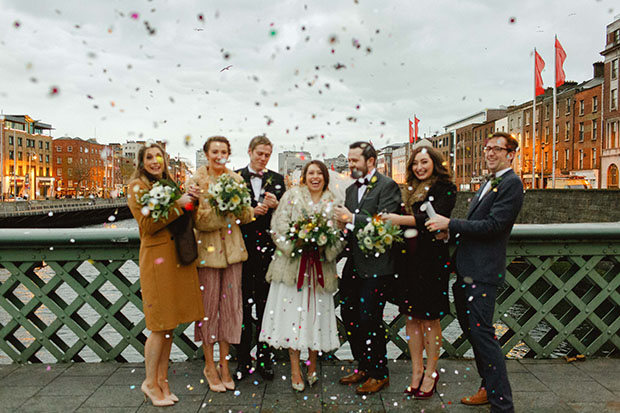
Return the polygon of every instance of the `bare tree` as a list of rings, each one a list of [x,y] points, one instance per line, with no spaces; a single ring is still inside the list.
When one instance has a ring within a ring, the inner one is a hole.
[[[92,177],[92,169],[85,164],[81,164],[73,166],[73,179],[76,183],[76,196],[80,194],[81,190],[83,193],[82,187],[90,181]]]

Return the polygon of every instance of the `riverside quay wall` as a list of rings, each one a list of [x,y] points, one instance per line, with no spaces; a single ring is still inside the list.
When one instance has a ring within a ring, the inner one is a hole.
[[[572,189],[559,189],[547,190],[526,190],[524,203],[517,220],[518,224],[582,223],[587,222],[620,222],[620,190]],[[462,218],[466,216],[470,200],[474,197],[475,192],[458,192],[457,201],[452,216],[456,218]]]

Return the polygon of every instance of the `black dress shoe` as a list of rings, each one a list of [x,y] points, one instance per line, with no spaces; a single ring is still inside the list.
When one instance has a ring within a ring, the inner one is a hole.
[[[270,365],[261,365],[259,364],[256,369],[256,370],[261,376],[264,380],[272,381],[274,378],[274,372],[273,367],[270,363]]]

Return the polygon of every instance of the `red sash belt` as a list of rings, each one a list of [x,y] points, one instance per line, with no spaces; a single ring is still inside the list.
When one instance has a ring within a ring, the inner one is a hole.
[[[309,278],[309,285],[316,286],[316,281],[322,287],[324,287],[324,278],[319,251],[315,249],[308,251],[304,251],[302,254],[296,289],[301,290],[303,286],[306,274]]]

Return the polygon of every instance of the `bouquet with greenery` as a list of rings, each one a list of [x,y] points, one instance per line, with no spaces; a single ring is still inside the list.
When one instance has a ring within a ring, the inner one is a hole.
[[[394,225],[388,221],[384,221],[379,215],[371,216],[365,227],[357,232],[356,236],[358,240],[358,245],[361,251],[365,254],[374,254],[377,256],[386,252],[395,243],[403,241],[403,233],[398,225]]]
[[[238,217],[241,215],[244,209],[251,206],[251,196],[244,182],[238,182],[231,176],[227,174],[222,174],[217,180],[215,184],[210,185],[208,189],[209,201],[210,205],[215,209],[218,214],[222,216],[231,213]]]
[[[338,230],[334,225],[333,221],[327,218],[326,214],[318,212],[311,214],[307,214],[290,224],[290,228],[286,238],[295,245],[295,249],[292,255],[294,256],[299,252],[303,253],[305,251],[324,249],[325,247],[333,245],[338,239],[340,235]]]
[[[155,223],[161,218],[164,219],[168,218],[169,212],[174,205],[175,201],[182,197],[180,189],[173,181],[162,179],[155,183],[150,190],[146,191],[146,190],[138,197],[138,202],[142,207],[141,211],[144,216],[149,216],[149,214]]]

